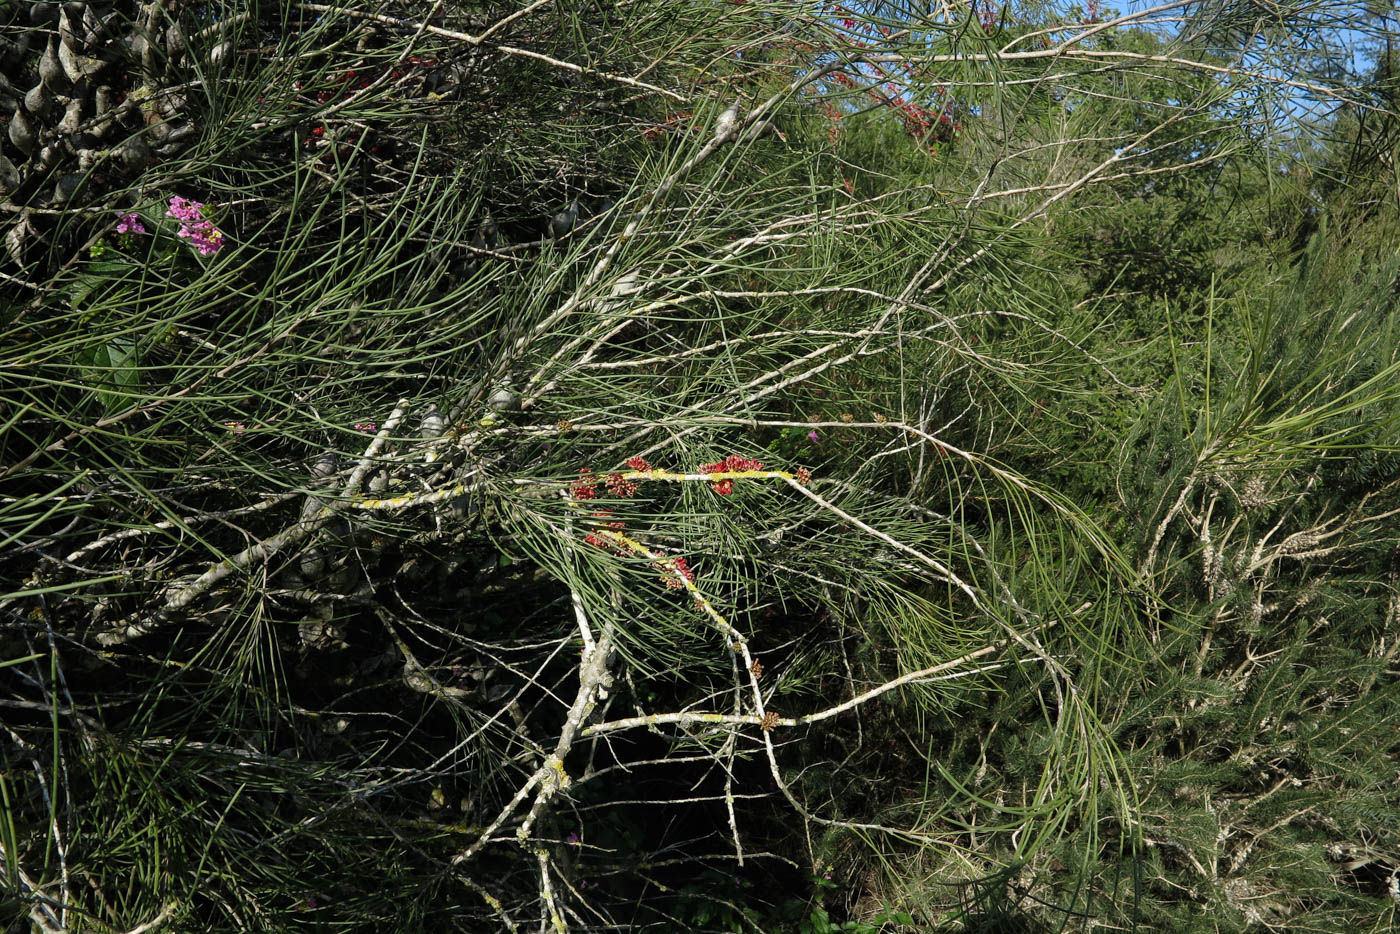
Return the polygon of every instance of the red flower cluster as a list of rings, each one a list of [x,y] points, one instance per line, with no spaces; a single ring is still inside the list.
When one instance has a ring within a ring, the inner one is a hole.
[[[744,457],[737,455],[729,455],[724,460],[702,466],[700,471],[708,474],[729,472],[760,471],[765,469],[764,464],[754,459]]]
[[[589,468],[582,468],[579,472],[581,478],[570,486],[570,495],[577,500],[587,500],[594,499],[597,494],[597,480]]]
[[[942,112],[923,107],[912,101],[907,101],[901,104],[891,101],[890,106],[894,107],[908,134],[920,140],[927,139],[930,151],[936,151],[936,144],[951,142],[957,132],[961,130],[961,125],[952,122],[950,105],[943,108]]]
[[[639,455],[634,455],[625,461],[626,465],[632,469],[638,471],[651,471],[653,468],[645,458]]]
[[[687,112],[679,112],[670,115],[665,122],[648,128],[643,131],[643,138],[649,140],[658,139],[667,132],[678,128],[685,122],[694,117],[693,113]]]
[[[694,582],[695,574],[684,557],[677,557],[671,561],[669,565],[658,561],[658,565],[663,572],[663,578],[668,589],[682,589],[683,585],[679,578],[683,577],[686,581]]]
[[[608,490],[612,495],[623,498],[628,498],[634,495],[640,486],[637,482],[625,479],[620,473],[610,473],[605,481]]]
[[[730,455],[723,460],[710,464],[704,465],[700,468],[701,472],[709,474],[719,473],[764,470],[764,465],[759,461],[737,455]],[[725,478],[715,482],[713,489],[720,495],[730,495],[733,491],[733,479]]]
[[[810,482],[812,475],[810,469],[803,467],[796,470],[796,478],[798,482],[805,486]]]
[[[872,87],[866,88],[864,93],[895,112],[909,135],[925,143],[931,152],[937,152],[936,143],[951,143],[963,127],[954,122],[954,103],[946,98],[946,89],[940,88],[936,91],[937,100],[942,102],[926,107],[905,98],[908,89],[894,82],[886,82],[883,91]],[[828,118],[830,141],[834,143],[839,133],[840,112],[829,101],[820,101],[819,106]],[[858,90],[857,80],[839,70],[830,74],[830,79],[845,90]],[[996,7],[989,1],[983,12],[984,17],[990,16],[994,26],[996,17]]]
[[[618,531],[625,529],[625,522],[618,520],[601,522],[599,526]],[[606,519],[612,517],[613,513],[607,510],[602,510],[592,513],[593,518]]]
[[[986,30],[991,31],[995,28],[999,11],[996,3],[992,0],[985,0],[980,11],[980,20],[982,27]]]

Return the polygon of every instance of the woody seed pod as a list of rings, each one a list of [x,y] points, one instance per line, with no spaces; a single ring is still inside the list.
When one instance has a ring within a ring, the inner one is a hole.
[[[232,57],[234,49],[234,44],[230,41],[225,41],[217,44],[211,49],[208,56],[211,66],[217,67],[222,63]]]
[[[74,99],[69,102],[64,115],[57,126],[58,132],[66,136],[76,133],[81,123],[82,100]]]
[[[302,553],[299,560],[299,569],[302,575],[311,580],[319,579],[325,573],[327,564],[324,554],[320,548],[312,547]]]
[[[37,27],[50,26],[60,11],[58,4],[53,2],[34,2],[29,5],[28,13],[31,24]]]
[[[5,240],[5,246],[9,255],[17,265],[23,266],[23,255],[27,240],[35,230],[27,214],[20,218],[6,235]]]
[[[90,4],[84,9],[82,17],[82,31],[83,41],[91,52],[104,38],[106,24],[114,18],[115,12],[109,13],[105,19],[99,17]]]
[[[58,204],[65,204],[72,200],[81,186],[84,179],[83,175],[76,173],[62,175],[55,186],[51,202]]]
[[[445,429],[445,420],[437,406],[433,403],[425,414],[420,426],[420,437],[426,440],[432,440],[440,437]]]
[[[84,69],[78,53],[67,43],[62,41],[57,44],[57,55],[63,71],[69,80],[76,82],[84,77]]]
[[[135,173],[144,170],[149,163],[151,152],[144,140],[138,135],[130,138],[117,149],[116,154],[124,170],[130,173]]]
[[[731,134],[738,122],[739,108],[739,102],[735,101],[719,115],[716,121],[715,134],[716,139],[727,137]]]
[[[489,405],[498,412],[513,412],[520,411],[522,404],[519,395],[506,388],[502,387],[494,391],[488,399]]]
[[[51,87],[66,87],[68,80],[56,51],[56,41],[51,37],[39,62],[38,69],[42,82]]]
[[[92,128],[93,134],[100,138],[110,131],[114,123],[114,119],[111,114],[113,101],[113,92],[111,87],[104,85],[97,88],[95,94],[94,115],[97,119]]]
[[[326,451],[321,454],[310,468],[311,476],[316,479],[325,479],[335,474],[338,468],[338,454],[333,451]]]
[[[11,142],[18,148],[26,153],[32,153],[36,146],[37,141],[34,129],[21,109],[16,109],[10,121],[8,133]]]
[[[81,12],[76,17],[67,9],[62,9],[59,18],[58,30],[61,46],[65,46],[74,51],[78,51],[81,47],[80,32]]]
[[[165,35],[166,50],[170,60],[174,62],[183,54],[187,47],[185,36],[178,23],[172,23],[167,29]]]
[[[0,154],[0,193],[6,194],[18,187],[20,180],[19,172],[12,162],[2,154]]]
[[[32,115],[41,119],[47,115],[55,103],[54,97],[42,81],[25,93],[24,102],[25,109]]]

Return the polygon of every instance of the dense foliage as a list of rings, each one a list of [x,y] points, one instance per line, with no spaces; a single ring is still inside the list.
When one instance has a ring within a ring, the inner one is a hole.
[[[114,3],[0,5],[4,287],[0,294],[0,916],[12,931],[560,930],[754,931],[1385,930],[1400,906],[1400,322],[1393,10],[1382,4],[1186,2],[1138,12],[1047,5],[744,2]]]

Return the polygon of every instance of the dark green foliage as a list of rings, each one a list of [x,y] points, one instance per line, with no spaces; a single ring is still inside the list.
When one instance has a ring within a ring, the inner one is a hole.
[[[87,12],[159,44],[86,39],[105,80],[132,85],[122,140],[193,128],[142,166],[128,151],[29,153],[0,140],[23,182],[6,190],[7,291],[0,300],[0,918],[12,930],[618,930],[760,932],[1373,930],[1393,924],[1400,851],[1400,688],[1395,681],[1400,490],[1400,372],[1388,58],[1369,81],[1337,78],[1331,52],[1302,53],[1338,10],[1280,6],[1260,32],[1256,4],[1200,4],[1175,34],[1081,23],[1107,11],[1026,6],[933,13],[887,2],[817,13],[785,2],[678,3],[216,4],[10,5],[42,42],[3,47],[27,85]],[[167,210],[173,195],[200,201],[225,243],[207,256]],[[1277,106],[1301,89],[1345,106],[1327,121],[1283,127]],[[49,201],[79,159],[98,159],[68,202]],[[117,234],[117,216],[138,215],[145,233]]]

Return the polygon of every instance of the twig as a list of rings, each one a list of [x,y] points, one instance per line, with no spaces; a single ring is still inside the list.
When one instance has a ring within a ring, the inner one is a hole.
[[[287,547],[305,539],[323,527],[339,511],[335,504],[326,504],[313,518],[300,522],[278,534],[259,542],[240,553],[215,564],[188,585],[167,597],[165,611],[172,611],[186,607],[216,584],[234,573],[264,560]],[[374,463],[375,457],[404,416],[408,400],[401,400],[369,445],[344,487],[343,496],[354,497]]]
[[[934,676],[1007,646],[1006,639],[945,662],[898,677],[835,706],[810,714],[792,717],[769,718],[768,723],[774,727],[799,727],[834,717],[906,684],[953,680],[997,670],[1003,666],[999,663],[986,667],[979,667],[939,677]],[[684,726],[709,723],[742,726],[763,725],[763,716],[712,713],[678,712],[625,718],[592,725],[584,730],[584,735],[593,735],[655,725],[672,723]]]

